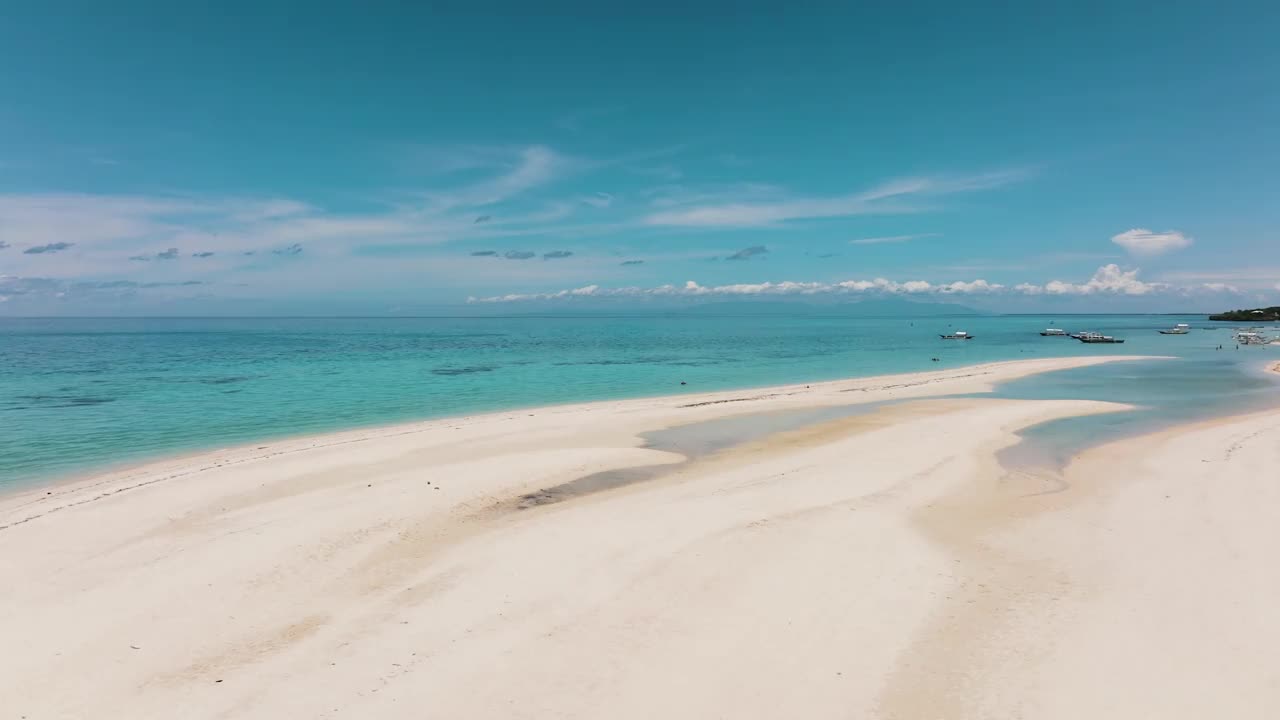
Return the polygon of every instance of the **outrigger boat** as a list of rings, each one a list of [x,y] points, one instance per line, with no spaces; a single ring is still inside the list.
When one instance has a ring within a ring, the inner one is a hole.
[[[1190,326],[1185,323],[1180,323],[1169,329],[1164,329],[1157,331],[1161,334],[1170,335],[1177,335],[1188,334],[1190,331]]]
[[[1096,343],[1115,344],[1124,343],[1124,340],[1094,332],[1085,332],[1072,336],[1084,343],[1094,344]]]
[[[1068,336],[1068,333],[1064,330],[1056,328],[1048,328],[1040,332],[1040,336],[1050,336],[1055,337],[1064,336]]]
[[[958,331],[948,334],[941,334],[939,338],[946,340],[969,340],[973,339],[973,336],[964,331]]]
[[[1261,332],[1253,329],[1248,330],[1242,330],[1235,333],[1235,341],[1241,345],[1265,345],[1270,342],[1269,338]]]

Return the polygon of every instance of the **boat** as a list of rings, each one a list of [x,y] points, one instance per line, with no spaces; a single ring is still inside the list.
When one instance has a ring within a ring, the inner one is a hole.
[[[945,340],[971,340],[974,336],[971,335],[964,331],[958,331],[948,334],[941,334],[940,337]]]
[[[1084,343],[1095,344],[1095,343],[1114,344],[1124,343],[1124,340],[1094,332],[1085,332],[1072,337],[1074,337]]]
[[[1048,328],[1040,332],[1040,336],[1051,336],[1055,337],[1062,336],[1068,336],[1068,334],[1065,330],[1054,328]]]
[[[1169,329],[1162,329],[1158,331],[1160,334],[1171,335],[1177,335],[1188,334],[1190,331],[1190,326],[1185,323],[1180,323]]]
[[[1267,345],[1271,340],[1261,332],[1253,329],[1237,331],[1234,337],[1235,341],[1241,345]]]

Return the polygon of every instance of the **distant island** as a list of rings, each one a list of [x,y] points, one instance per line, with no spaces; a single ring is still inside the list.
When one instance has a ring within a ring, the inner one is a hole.
[[[1209,316],[1209,320],[1216,321],[1251,322],[1259,321],[1266,322],[1280,321],[1280,305],[1265,308],[1235,310]]]

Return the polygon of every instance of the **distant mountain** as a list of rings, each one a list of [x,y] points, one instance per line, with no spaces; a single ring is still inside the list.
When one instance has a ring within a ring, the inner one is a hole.
[[[895,298],[881,298],[843,303],[814,304],[792,301],[732,301],[705,303],[681,309],[678,314],[711,315],[770,315],[793,316],[809,315],[816,316],[918,317],[963,315],[968,316],[983,314],[971,308],[950,303],[920,302]]]
[[[482,312],[478,314],[493,314],[511,317],[602,317],[659,316],[683,317],[688,316],[798,316],[851,317],[911,317],[966,316],[989,314],[962,305],[934,302],[920,302],[896,298],[874,298],[851,302],[810,303],[788,300],[749,300],[708,302],[694,305],[613,303],[560,305],[516,312],[501,312],[501,306],[492,308],[493,312]]]
[[[850,310],[850,314],[884,316],[922,317],[927,316],[951,316],[960,315],[969,316],[989,314],[960,304],[908,300],[895,298],[877,298],[842,306]]]

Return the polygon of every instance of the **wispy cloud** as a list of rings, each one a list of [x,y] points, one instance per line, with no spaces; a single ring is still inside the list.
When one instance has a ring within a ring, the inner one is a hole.
[[[304,251],[302,245],[298,243],[294,243],[285,247],[272,250],[273,254],[281,256],[295,256],[300,254]]]
[[[614,197],[611,193],[597,192],[594,194],[580,198],[580,202],[598,208],[608,208],[614,202]]]
[[[156,253],[155,258],[158,260],[173,260],[179,258],[179,252],[177,248],[171,247],[166,250]]]
[[[55,242],[46,244],[29,247],[23,251],[26,254],[43,254],[58,253],[73,247],[76,243],[60,242]]]
[[[433,175],[447,175],[463,172],[499,168],[510,162],[513,148],[497,145],[412,145],[396,148],[396,157],[411,171]]]
[[[17,297],[37,299],[55,299],[77,294],[88,295],[96,295],[104,292],[117,294],[145,290],[172,288],[190,288],[212,284],[208,281],[198,280],[164,281],[140,281],[128,279],[96,280],[72,280],[43,277],[26,277],[7,275],[0,275],[0,297]]]
[[[520,150],[514,164],[502,174],[473,184],[444,191],[428,192],[426,196],[429,203],[437,211],[455,207],[482,207],[498,203],[538,187],[545,185],[567,173],[576,164],[573,160],[545,146],[535,145]]]
[[[1186,236],[1180,232],[1172,230],[1161,232],[1155,232],[1141,228],[1135,228],[1116,235],[1111,238],[1112,242],[1122,247],[1131,254],[1137,256],[1153,256],[1190,246],[1193,242],[1192,238]]]
[[[912,240],[924,238],[939,237],[940,233],[923,233],[916,234],[889,236],[861,238],[850,240],[848,244],[857,245],[891,244],[908,242]]]
[[[741,202],[698,206],[654,213],[645,218],[647,224],[692,227],[744,227],[776,225],[796,220],[829,218],[878,213],[901,213],[912,212],[918,209],[904,202],[913,198],[938,196],[992,189],[1024,179],[1029,175],[1026,171],[1002,171],[969,176],[909,178],[890,182],[863,192],[831,197],[797,197],[771,202]]]
[[[10,244],[4,241],[0,241],[0,250],[5,249],[10,247]]]
[[[230,213],[230,217],[237,222],[246,223],[253,223],[299,216],[316,212],[316,208],[304,203],[287,199],[271,199],[263,201],[250,201]]]
[[[646,190],[643,194],[648,196],[650,204],[656,208],[674,208],[695,205],[715,205],[748,202],[761,202],[781,200],[787,196],[785,189],[777,185],[754,182],[727,183],[705,186],[696,186],[685,184],[665,184]]]

